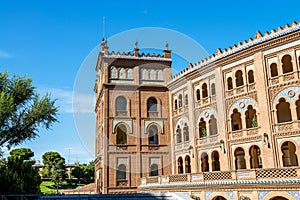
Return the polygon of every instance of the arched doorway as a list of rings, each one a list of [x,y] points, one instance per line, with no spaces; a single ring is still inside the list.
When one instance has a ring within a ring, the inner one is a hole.
[[[253,168],[262,168],[262,165],[261,152],[259,147],[255,145],[254,145],[250,148],[249,152],[250,156],[250,167]]]
[[[183,174],[183,161],[182,157],[179,157],[177,161],[178,169],[178,174]]]
[[[281,150],[283,154],[282,156],[283,166],[284,167],[298,166],[298,161],[297,156],[295,152],[296,152],[296,148],[294,144],[293,143],[288,141],[289,142],[284,142],[281,147]]]
[[[275,197],[270,199],[271,200],[289,200],[287,198],[279,196]]]
[[[246,169],[245,153],[243,149],[244,148],[239,147],[235,150],[234,154],[235,158],[235,165],[237,170],[240,169]]]
[[[209,170],[209,164],[208,160],[209,158],[207,153],[202,153],[201,158],[201,171],[204,172],[208,172]]]
[[[219,154],[217,151],[215,151],[213,152],[211,158],[212,156],[212,171],[220,171],[220,167]]]
[[[191,157],[187,156],[185,158],[185,173],[191,173],[191,162],[190,164],[191,160],[190,162],[190,158]]]

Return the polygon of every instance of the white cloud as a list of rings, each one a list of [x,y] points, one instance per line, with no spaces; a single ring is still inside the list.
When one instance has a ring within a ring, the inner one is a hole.
[[[94,108],[95,102],[94,104],[95,99],[93,94],[74,92],[72,90],[61,88],[42,87],[38,87],[38,91],[45,95],[46,92],[50,93],[51,97],[57,99],[57,105],[59,106],[59,110],[62,112],[71,113],[94,113]]]
[[[2,50],[0,50],[0,58],[11,58],[12,56],[12,55]]]

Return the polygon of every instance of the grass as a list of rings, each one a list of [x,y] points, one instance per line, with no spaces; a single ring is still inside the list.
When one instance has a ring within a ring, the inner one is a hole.
[[[42,181],[41,186],[40,184],[40,189],[42,194],[56,194],[56,187],[53,182],[49,181]],[[85,184],[76,184],[78,185],[73,184],[71,185],[66,182],[64,182],[60,185],[59,190],[64,189],[74,189],[79,186],[83,186]]]

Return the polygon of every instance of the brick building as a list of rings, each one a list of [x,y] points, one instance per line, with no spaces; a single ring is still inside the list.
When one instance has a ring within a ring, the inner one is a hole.
[[[225,199],[260,199],[264,200],[299,199],[300,170],[299,165],[300,141],[300,83],[299,79],[300,65],[300,23],[294,23],[263,34],[258,31],[253,38],[223,50],[219,49],[215,54],[189,67],[171,78],[171,52],[166,48],[163,55],[140,55],[136,46],[133,53],[124,54],[109,52],[106,41],[102,43],[97,65],[97,79],[95,90],[97,96],[96,109],[97,122],[95,171],[97,191],[102,193],[164,191],[186,191],[196,198],[212,200]]]

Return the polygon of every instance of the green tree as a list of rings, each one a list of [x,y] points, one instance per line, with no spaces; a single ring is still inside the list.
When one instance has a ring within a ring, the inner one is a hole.
[[[36,194],[40,193],[41,176],[40,178],[37,168],[36,170],[33,166],[34,161],[29,160],[35,155],[30,149],[25,148],[16,149],[11,151],[9,156],[6,161],[2,161],[0,165],[0,193],[5,194]]]
[[[80,183],[89,183],[93,182],[94,172],[94,163],[92,162],[91,161],[88,165],[84,164],[80,164],[76,165],[74,169],[72,170],[71,175],[79,180]]]
[[[54,182],[56,186],[57,190],[57,194],[58,193],[58,189],[61,184],[66,178],[67,177],[65,163],[65,159],[57,152],[47,152],[42,156],[43,160],[44,168],[42,173],[43,177],[47,177],[51,178],[52,182]]]
[[[49,95],[41,96],[36,92],[35,88],[32,84],[32,79],[25,76],[20,77],[16,75],[10,78],[7,72],[3,73],[0,73],[0,148],[5,146],[9,148],[15,145],[17,145],[26,140],[35,138],[38,134],[37,131],[39,127],[44,127],[48,130],[54,122],[57,122],[56,116],[59,108],[55,106],[55,100],[51,100]]]

